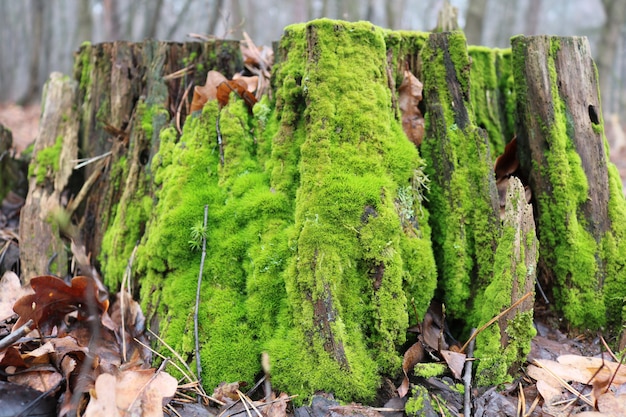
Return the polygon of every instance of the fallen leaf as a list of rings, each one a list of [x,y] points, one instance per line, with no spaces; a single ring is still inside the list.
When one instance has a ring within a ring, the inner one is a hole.
[[[245,82],[247,86],[247,90],[248,92],[253,93],[257,90],[259,81],[259,77],[257,75],[251,76],[244,76],[238,73],[232,77],[232,80],[241,80]]]
[[[34,327],[39,329],[43,336],[50,335],[55,326],[61,327],[65,322],[66,316],[76,312],[78,321],[84,321],[91,317],[100,315],[108,309],[108,300],[102,298],[99,290],[93,278],[84,276],[75,277],[71,281],[71,285],[56,277],[47,275],[33,278],[30,283],[34,293],[22,297],[15,303],[13,310],[20,316],[13,329],[17,329],[30,319],[34,321]]]
[[[226,403],[230,403],[238,401],[240,398],[237,392],[239,388],[239,384],[237,381],[232,383],[223,383],[219,384],[219,386],[215,388],[212,396],[219,401]]]
[[[504,153],[497,158],[494,167],[494,171],[497,179],[512,175],[519,167],[519,162],[517,156],[517,140],[515,136],[505,147]]]
[[[441,350],[440,353],[447,364],[452,373],[455,378],[459,380],[462,378],[463,368],[465,364],[466,356],[464,353],[456,352],[448,350]]]
[[[14,315],[13,306],[18,299],[28,294],[32,294],[33,290],[29,287],[23,288],[19,278],[13,271],[6,271],[0,280],[0,321]]]
[[[277,399],[273,399],[269,405],[263,408],[263,412],[266,417],[287,417],[287,403],[289,400],[288,394],[282,392]]]
[[[248,91],[246,82],[241,79],[236,80],[227,80],[220,83],[217,89],[217,99],[221,107],[227,106],[231,92],[234,92],[245,101],[250,111],[256,102],[256,98]]]
[[[226,77],[219,72],[212,70],[207,73],[205,85],[194,87],[194,92],[191,107],[191,112],[201,110],[207,102],[216,99],[218,85],[227,80]]]
[[[405,70],[403,80],[398,90],[399,97],[398,100],[398,105],[402,115],[402,123],[403,129],[406,135],[416,146],[420,146],[425,134],[425,124],[423,116],[418,106],[422,99],[423,85],[409,70]]]
[[[124,417],[129,416],[152,417],[163,417],[162,408],[176,392],[177,386],[177,380],[165,372],[155,373],[154,369],[138,370],[123,371],[115,376],[110,374],[102,374],[97,378],[92,395],[84,415],[88,417]]]
[[[407,396],[409,389],[409,382],[408,373],[414,368],[417,363],[421,362],[424,358],[424,348],[421,342],[418,341],[411,346],[405,353],[403,358],[402,367],[403,372],[404,376],[403,380],[401,384],[397,389],[398,393],[401,398]]]

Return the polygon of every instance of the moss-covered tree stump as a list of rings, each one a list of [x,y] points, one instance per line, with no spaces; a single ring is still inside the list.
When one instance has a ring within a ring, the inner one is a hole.
[[[543,284],[554,296],[558,307],[573,327],[597,329],[608,324],[615,329],[626,322],[625,302],[626,298],[626,208],[619,175],[615,166],[608,161],[608,147],[604,134],[597,75],[586,38],[566,38],[542,36],[530,37],[520,36],[512,39],[518,111],[518,134],[520,163],[533,191],[538,221],[537,230],[540,242],[540,265]]]
[[[213,100],[194,114],[185,114],[192,86],[202,84],[208,70],[217,69],[229,78],[243,67],[236,43],[120,43],[82,46],[76,59],[74,109],[80,127],[76,139],[81,157],[101,157],[76,174],[90,191],[68,205],[78,231],[73,237],[85,243],[109,287],[118,287],[131,260],[133,286],[155,330],[177,351],[191,360],[194,351],[193,314],[200,263],[200,239],[205,235],[207,247],[199,314],[203,381],[209,390],[222,381],[253,380],[260,369],[261,352],[269,352],[274,387],[305,398],[317,390],[330,391],[343,400],[372,401],[383,375],[394,377],[400,372],[401,350],[414,310],[421,319],[434,295],[443,302],[460,335],[486,322],[530,292],[531,296],[477,338],[479,382],[487,384],[510,380],[510,370],[524,360],[534,333],[532,324],[533,288],[537,272],[537,244],[532,206],[527,203],[521,181],[511,177],[502,220],[492,163],[511,138],[516,119],[520,136],[533,137],[534,121],[526,92],[540,82],[526,75],[520,39],[511,52],[468,47],[461,32],[430,34],[386,31],[370,24],[319,20],[285,29],[272,75],[272,99],[264,98],[251,109],[235,96],[223,107]],[[624,210],[624,201],[611,197],[606,222],[611,232],[595,240],[593,256],[606,274],[594,286],[609,285],[613,294],[623,297],[626,286],[620,278],[608,279],[610,270],[619,278],[624,240],[616,221]],[[407,68],[424,83],[426,137],[418,150],[402,131],[398,92]],[[567,224],[583,207],[545,217],[541,188],[536,191],[543,274],[564,268],[554,254],[543,253],[584,235],[580,232],[550,235],[542,229]],[[562,174],[583,192],[582,177],[569,167]],[[600,109],[593,108],[599,118],[592,130],[604,151]],[[609,164],[598,169],[608,171],[609,189],[622,189]],[[541,128],[569,119],[554,109]],[[564,161],[575,164],[578,148],[570,146]],[[567,195],[554,193],[549,204],[569,201]],[[558,304],[565,312],[577,299],[570,296]],[[208,226],[203,228],[204,206],[208,207]],[[561,164],[560,159],[546,158],[537,162]],[[564,289],[569,277],[553,282]],[[79,190],[67,185],[64,191],[76,195]],[[530,174],[531,188],[539,182]],[[561,135],[574,135],[567,127]]]

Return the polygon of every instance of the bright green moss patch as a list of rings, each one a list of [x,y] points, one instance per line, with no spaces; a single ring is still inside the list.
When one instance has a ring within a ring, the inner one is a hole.
[[[489,139],[491,155],[493,159],[503,153],[505,144],[511,140],[514,134],[514,96],[511,73],[510,56],[510,50],[502,50],[476,46],[469,46],[468,53],[471,59],[470,82],[470,93],[471,103],[476,119],[476,124],[485,130]]]
[[[414,375],[420,377],[424,378],[437,377],[443,375],[448,369],[447,365],[440,363],[417,363],[414,368]]]
[[[63,137],[58,136],[54,145],[40,150],[36,155],[34,161],[31,161],[28,173],[29,177],[34,175],[36,178],[37,185],[42,185],[47,177],[58,171],[60,162],[60,156],[63,143]]]

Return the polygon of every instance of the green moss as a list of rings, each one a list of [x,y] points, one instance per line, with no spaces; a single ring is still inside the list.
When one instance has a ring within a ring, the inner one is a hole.
[[[36,155],[34,161],[31,161],[28,172],[29,177],[34,175],[36,178],[37,185],[41,185],[45,182],[46,178],[51,178],[51,176],[59,170],[60,158],[63,142],[63,137],[59,136],[56,139],[55,144],[49,147],[40,150]]]
[[[414,375],[420,377],[427,378],[440,376],[444,374],[447,370],[447,365],[440,363],[417,363],[414,368]]]
[[[295,224],[291,232],[295,252],[290,258],[284,275],[288,302],[293,316],[286,322],[279,322],[281,337],[270,342],[268,350],[275,361],[273,382],[281,387],[301,387],[303,396],[320,387],[334,392],[338,397],[365,400],[373,398],[378,381],[378,372],[396,372],[401,362],[395,347],[404,341],[407,322],[407,295],[414,297],[423,315],[434,286],[434,265],[428,241],[422,237],[431,235],[427,223],[407,227],[411,233],[404,232],[399,216],[416,224],[427,216],[412,197],[414,171],[421,166],[417,151],[405,137],[398,122],[390,111],[391,98],[385,74],[386,50],[384,32],[367,23],[351,24],[323,19],[308,24],[288,27],[280,48],[289,55],[274,71],[278,88],[276,110],[280,128],[275,138],[270,166],[273,188],[295,195]],[[323,339],[333,340],[334,349],[324,344]],[[420,252],[421,256],[409,261],[409,256]],[[294,356],[302,368],[292,366]],[[296,166],[298,171],[287,171],[289,166]],[[326,311],[320,316],[319,305]],[[299,323],[294,330],[291,322]]]
[[[468,52],[471,58],[470,85],[470,93],[471,103],[476,119],[476,124],[485,130],[488,136],[491,149],[491,155],[494,159],[504,151],[504,145],[510,141],[514,134],[514,96],[511,73],[510,56],[510,50],[502,50],[476,46],[470,46]]]

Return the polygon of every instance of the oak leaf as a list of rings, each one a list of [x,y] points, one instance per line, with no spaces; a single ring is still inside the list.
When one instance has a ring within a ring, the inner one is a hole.
[[[212,70],[207,73],[205,85],[194,87],[194,92],[190,111],[193,112],[199,110],[201,110],[208,101],[215,100],[217,95],[217,87],[223,82],[227,80],[226,77],[219,72]]]
[[[99,318],[108,309],[108,299],[102,294],[93,277],[79,276],[72,279],[70,286],[62,280],[53,276],[44,275],[33,278],[30,283],[34,293],[22,297],[14,304],[13,309],[20,317],[14,327],[15,330],[32,318],[35,326],[43,335],[50,335],[55,326],[61,327],[65,322],[66,316],[75,312],[79,321],[84,321],[95,316]]]

